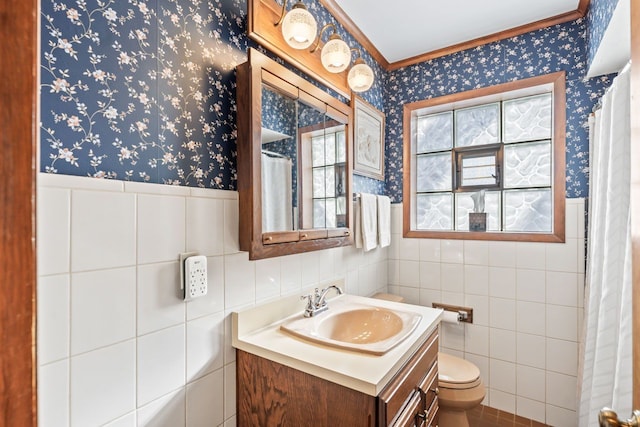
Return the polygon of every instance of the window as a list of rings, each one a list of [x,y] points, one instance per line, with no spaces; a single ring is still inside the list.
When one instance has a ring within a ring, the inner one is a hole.
[[[404,237],[421,237],[500,240],[564,241],[565,165],[565,113],[564,72],[547,75],[404,105],[404,171],[410,182],[404,182]],[[473,212],[482,212],[483,226],[478,228],[478,216],[469,216]],[[487,231],[469,231],[470,219],[474,229]]]

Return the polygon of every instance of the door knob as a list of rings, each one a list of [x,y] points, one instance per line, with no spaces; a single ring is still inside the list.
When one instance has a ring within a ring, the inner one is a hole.
[[[600,427],[640,427],[640,410],[634,410],[630,419],[623,421],[619,419],[616,412],[609,408],[605,407],[599,413],[599,423]]]

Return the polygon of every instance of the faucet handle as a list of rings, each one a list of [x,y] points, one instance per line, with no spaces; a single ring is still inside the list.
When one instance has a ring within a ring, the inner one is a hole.
[[[309,295],[302,295],[299,300],[303,300],[307,299],[308,300],[307,302],[306,309],[308,310],[313,309],[314,305],[314,296],[311,294],[307,294]]]

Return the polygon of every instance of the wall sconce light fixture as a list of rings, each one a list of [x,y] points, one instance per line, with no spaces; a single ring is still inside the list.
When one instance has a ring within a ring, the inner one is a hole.
[[[315,39],[317,31],[317,24],[315,19],[303,3],[299,1],[294,5],[290,11],[285,13],[288,0],[284,0],[283,3],[281,16],[278,22],[274,24],[275,26],[282,25],[281,30],[286,43],[293,48],[299,50],[308,48],[312,44]]]
[[[355,61],[353,66],[349,71],[347,78],[349,87],[355,92],[363,92],[369,90],[374,81],[374,73],[370,66],[367,65],[362,58],[360,50],[356,48],[352,48],[351,51],[357,51],[358,57]]]
[[[349,47],[341,38],[337,33],[337,30],[334,24],[330,23],[324,26],[318,35],[315,45],[310,52],[313,53],[318,49],[322,35],[327,29],[332,28],[333,32],[326,44],[322,47],[321,54],[321,60],[322,64],[326,70],[332,73],[339,73],[345,70],[349,65],[351,61],[351,51]]]
[[[313,53],[318,50],[322,36],[327,29],[331,28],[333,31],[328,40],[321,49],[320,57],[323,68],[331,73],[340,73],[348,68],[351,62],[351,51],[356,51],[358,55],[347,75],[347,82],[350,89],[354,92],[365,92],[372,86],[375,77],[372,68],[366,64],[362,58],[360,48],[350,48],[338,34],[336,26],[332,23],[325,24],[319,33],[317,33],[317,21],[300,0],[295,3],[290,11],[286,12],[288,0],[283,0],[282,10],[278,22],[273,23],[275,27],[280,26],[284,40],[290,47],[299,50],[306,49],[316,42],[313,48],[308,52]]]

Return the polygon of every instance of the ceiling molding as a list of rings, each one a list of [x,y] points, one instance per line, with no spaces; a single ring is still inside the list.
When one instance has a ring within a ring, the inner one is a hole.
[[[320,2],[335,18],[373,57],[386,71],[390,71],[451,54],[486,44],[509,38],[544,28],[578,19],[585,16],[589,6],[590,0],[580,0],[576,10],[568,12],[502,31],[433,51],[428,52],[399,61],[390,63],[364,34],[359,28],[336,2],[336,0],[320,0]]]
[[[590,0],[580,0],[579,3],[577,10],[577,12],[581,13],[582,16],[585,16],[588,10],[589,4],[590,4]]]

